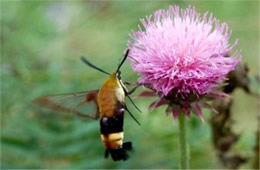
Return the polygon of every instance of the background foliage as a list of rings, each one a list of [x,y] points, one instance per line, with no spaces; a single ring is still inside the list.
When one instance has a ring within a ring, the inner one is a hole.
[[[104,149],[99,134],[99,121],[85,121],[73,116],[58,114],[32,106],[31,101],[38,96],[96,89],[100,87],[106,78],[103,74],[89,68],[79,60],[79,56],[85,56],[94,63],[110,72],[114,70],[118,64],[129,39],[128,35],[132,29],[136,30],[140,18],[152,13],[159,8],[167,9],[169,5],[177,4],[184,8],[189,5],[195,5],[197,11],[202,13],[209,11],[222,21],[226,22],[233,31],[232,42],[237,38],[239,39],[238,48],[242,48],[243,62],[248,63],[251,75],[258,74],[259,68],[259,1],[159,1],[1,1],[1,168],[178,168],[178,126],[171,116],[167,117],[164,113],[164,108],[160,108],[154,111],[148,111],[147,106],[155,99],[134,99],[144,113],[140,114],[130,105],[131,109],[142,124],[140,128],[127,114],[125,120],[125,141],[131,140],[136,148],[129,161],[115,163],[110,159],[103,159]],[[252,156],[252,149],[255,144],[255,133],[257,126],[258,101],[254,98],[246,95],[238,89],[234,95],[235,101],[233,109],[234,131],[243,133],[240,141],[235,147],[238,153],[242,153],[248,156]],[[189,137],[192,168],[221,168],[211,143],[210,127],[208,123],[202,124],[198,117],[193,116],[189,121],[190,126]],[[128,61],[122,68],[123,80],[135,81],[138,77],[131,69]],[[211,113],[204,111],[205,118],[209,118]],[[250,168],[252,162],[248,162],[243,168]],[[252,85],[255,90],[259,88],[254,81]]]

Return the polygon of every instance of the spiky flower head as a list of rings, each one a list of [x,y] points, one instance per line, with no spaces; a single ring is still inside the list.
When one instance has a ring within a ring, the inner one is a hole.
[[[179,97],[184,101],[194,96],[199,97],[208,94],[224,80],[226,80],[226,75],[233,70],[240,60],[240,53],[237,51],[227,58],[227,56],[236,45],[237,40],[230,46],[229,41],[231,33],[226,23],[222,23],[210,14],[209,18],[207,12],[202,16],[196,12],[194,8],[181,9],[177,6],[170,6],[168,10],[157,10],[154,14],[146,17],[145,19],[141,19],[142,26],[139,25],[139,30],[130,34],[133,41],[129,41],[128,46],[130,50],[131,62],[132,68],[141,76],[139,80],[140,83],[150,84],[149,87],[158,93],[160,93],[164,96],[170,96]]]

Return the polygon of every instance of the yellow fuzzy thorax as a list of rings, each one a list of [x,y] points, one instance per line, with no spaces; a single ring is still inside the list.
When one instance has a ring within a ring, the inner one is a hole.
[[[98,98],[98,102],[100,114],[100,118],[101,117],[107,116],[105,117],[110,117],[114,115],[115,109],[117,109],[118,105],[118,103],[124,103],[125,98],[125,94],[123,89],[116,75],[116,73],[112,73],[106,81],[99,91]]]

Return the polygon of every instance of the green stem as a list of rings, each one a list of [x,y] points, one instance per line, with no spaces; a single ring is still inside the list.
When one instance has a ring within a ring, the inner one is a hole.
[[[184,114],[182,113],[180,113],[179,118],[179,141],[180,145],[179,143],[180,151],[180,168],[183,169],[189,169],[189,158],[188,149],[187,138],[186,140],[187,136],[186,123],[186,119]]]

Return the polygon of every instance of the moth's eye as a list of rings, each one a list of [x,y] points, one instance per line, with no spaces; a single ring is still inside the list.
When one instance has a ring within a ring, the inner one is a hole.
[[[120,81],[121,79],[121,72],[119,71],[118,70],[117,77]]]

